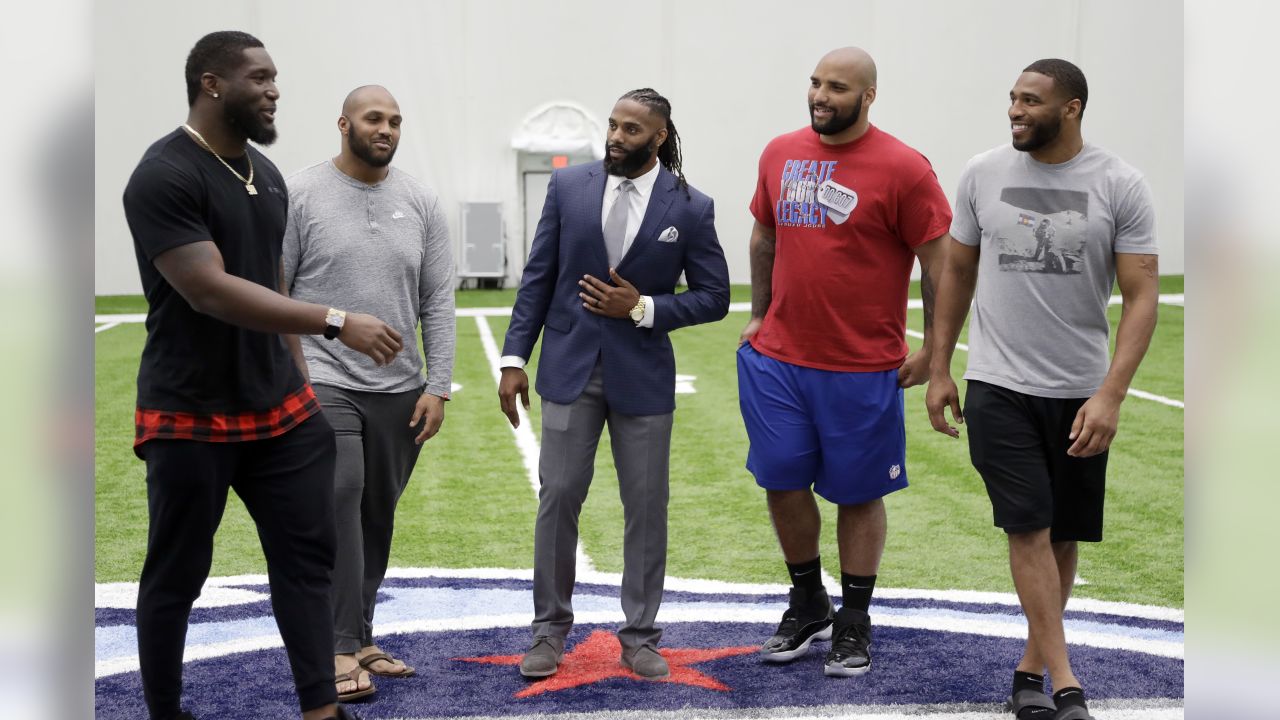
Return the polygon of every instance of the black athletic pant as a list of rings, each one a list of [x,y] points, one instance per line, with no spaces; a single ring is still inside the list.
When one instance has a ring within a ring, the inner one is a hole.
[[[267,563],[273,611],[289,658],[302,710],[313,709],[336,701],[332,654],[333,622],[330,601],[330,578],[335,556],[333,490],[335,443],[333,429],[321,413],[282,435],[264,440],[222,443],[182,440],[151,440],[140,448],[146,461],[150,525],[146,560],[141,575],[137,612],[137,636],[144,694],[152,719],[168,718],[180,712],[182,684],[182,659],[190,610],[209,573],[215,532],[223,514],[229,488],[234,489],[254,519]]]

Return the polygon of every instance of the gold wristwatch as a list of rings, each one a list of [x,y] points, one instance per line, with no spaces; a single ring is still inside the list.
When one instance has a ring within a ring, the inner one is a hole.
[[[644,318],[646,307],[645,297],[642,295],[635,306],[629,311],[630,318],[638,325]]]
[[[322,337],[330,340],[335,339],[343,328],[346,318],[346,311],[329,308],[326,315],[326,327]]]

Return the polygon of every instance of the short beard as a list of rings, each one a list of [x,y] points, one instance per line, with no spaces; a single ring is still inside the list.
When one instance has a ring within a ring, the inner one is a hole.
[[[390,152],[384,157],[375,155],[371,143],[357,138],[356,134],[353,129],[348,131],[347,144],[353,155],[371,167],[382,168],[390,164],[399,146],[393,146]]]
[[[1055,116],[1051,123],[1032,125],[1032,131],[1029,137],[1020,142],[1016,140],[1011,141],[1016,150],[1024,152],[1033,152],[1041,149],[1054,141],[1060,135],[1062,122],[1060,117]]]
[[[860,94],[848,118],[842,118],[838,113],[825,123],[821,124],[813,118],[814,105],[810,103],[811,126],[814,131],[821,135],[836,135],[848,129],[859,121],[863,105],[863,96]]]
[[[626,177],[631,175],[648,163],[657,151],[650,143],[629,152],[616,162],[611,162],[607,153],[604,162],[604,167],[607,174]]]
[[[256,110],[248,103],[232,102],[228,97],[228,102],[224,103],[224,117],[229,126],[234,130],[242,134],[249,140],[263,146],[271,145],[277,138],[277,132],[274,126],[265,125],[261,120]]]

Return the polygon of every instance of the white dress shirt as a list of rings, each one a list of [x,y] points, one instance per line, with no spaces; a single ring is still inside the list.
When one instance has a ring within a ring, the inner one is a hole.
[[[660,172],[660,163],[655,162],[653,168],[642,175],[631,179],[635,190],[628,194],[629,205],[622,252],[624,258],[635,239],[646,212],[656,180]],[[619,197],[618,189],[625,177],[617,175],[607,175],[600,220],[602,231],[609,214]],[[644,315],[636,327],[652,328],[654,324],[654,304],[651,296],[641,296],[644,301]],[[523,368],[528,359],[515,356],[501,356],[500,367],[512,367]],[[607,282],[609,278],[600,278]]]

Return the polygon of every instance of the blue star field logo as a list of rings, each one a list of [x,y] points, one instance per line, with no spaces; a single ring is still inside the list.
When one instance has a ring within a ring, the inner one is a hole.
[[[514,665],[528,645],[532,612],[530,571],[480,570],[392,570],[380,595],[375,627],[380,647],[418,669],[412,678],[374,678],[378,693],[352,707],[366,720],[412,720],[441,717],[513,717],[588,712],[629,717],[853,717],[997,718],[1023,645],[1025,623],[1012,594],[880,589],[871,610],[875,628],[872,672],[855,679],[825,678],[821,668],[827,642],[816,643],[807,655],[786,665],[763,664],[754,649],[773,632],[785,602],[785,587],[670,579],[658,621],[665,630],[661,646],[674,671],[667,682],[647,682],[618,667],[613,631],[622,623],[616,575],[596,573],[580,578],[574,601],[576,621],[560,674],[534,683],[522,678]],[[264,576],[212,579],[192,616],[187,642],[184,704],[201,717],[296,718],[297,703],[288,666],[273,620]],[[1066,626],[1074,666],[1088,690],[1091,706],[1114,717],[1148,720],[1183,717],[1183,611],[1081,599],[1067,611]],[[146,719],[138,673],[132,608],[136,585],[98,585],[96,619],[96,697],[98,718]]]

